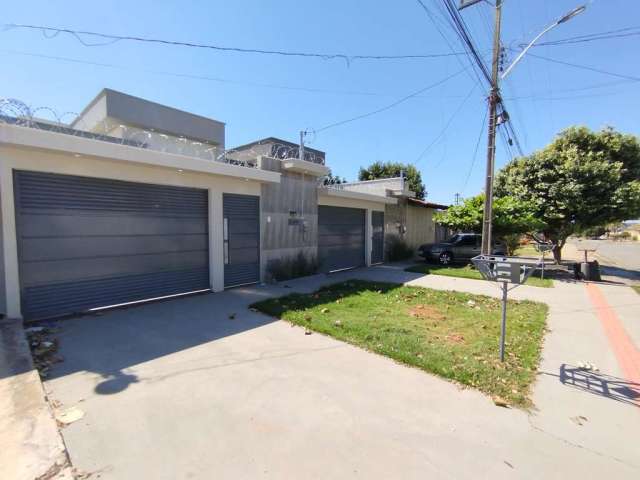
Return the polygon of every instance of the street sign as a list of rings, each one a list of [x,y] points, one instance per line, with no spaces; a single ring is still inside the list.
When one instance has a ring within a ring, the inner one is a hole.
[[[460,4],[458,8],[458,10],[461,10],[465,8],[481,2],[482,0],[460,0]]]
[[[471,259],[474,265],[486,280],[502,283],[502,313],[500,347],[500,360],[504,362],[505,349],[506,329],[507,297],[509,289],[508,284],[511,283],[517,286],[525,282],[529,277],[540,265],[540,260],[519,257],[515,257],[484,255],[480,255]]]

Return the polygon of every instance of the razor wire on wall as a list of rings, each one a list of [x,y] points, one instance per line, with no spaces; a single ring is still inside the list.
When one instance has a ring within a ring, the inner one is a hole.
[[[61,114],[49,107],[31,107],[21,100],[10,98],[0,98],[0,124],[13,125],[118,144],[139,148],[221,162],[239,166],[254,168],[258,166],[257,157],[265,154],[278,159],[298,159],[300,152],[299,147],[276,142],[270,142],[270,151],[264,151],[264,143],[259,142],[252,146],[226,150],[218,146],[180,136],[174,136],[152,130],[139,128],[118,123],[110,119],[104,119],[89,128],[76,112],[65,112]],[[324,164],[324,156],[311,151],[304,151],[304,159],[309,162]],[[73,123],[65,123],[68,119]]]

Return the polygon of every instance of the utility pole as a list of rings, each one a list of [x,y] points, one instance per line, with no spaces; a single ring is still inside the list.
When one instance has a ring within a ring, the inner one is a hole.
[[[495,166],[496,138],[497,120],[497,106],[500,101],[499,84],[499,62],[501,46],[500,41],[501,24],[502,4],[503,0],[496,0],[495,9],[495,25],[493,43],[492,72],[492,84],[488,100],[489,104],[489,112],[487,157],[485,185],[485,197],[483,219],[481,254],[489,256],[492,252],[492,226],[493,204],[493,185]]]
[[[488,100],[489,104],[489,114],[487,158],[485,184],[485,198],[483,220],[481,254],[486,255],[492,254],[492,227],[493,205],[493,185],[495,166],[496,138],[496,131],[498,124],[497,108],[501,101],[499,87],[499,79],[506,77],[536,41],[553,28],[568,21],[586,10],[586,4],[573,9],[550,25],[535,37],[523,50],[500,77],[499,70],[501,51],[501,44],[500,40],[502,5],[504,0],[495,0],[495,25],[493,41],[492,75],[491,82],[491,88]],[[463,9],[481,2],[483,0],[460,0],[459,10]],[[500,116],[500,124],[508,120],[507,112],[503,110]]]
[[[455,193],[455,197],[454,203],[456,206],[460,204],[460,193]]]

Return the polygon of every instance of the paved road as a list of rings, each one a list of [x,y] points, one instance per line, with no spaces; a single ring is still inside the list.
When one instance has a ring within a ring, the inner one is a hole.
[[[318,275],[276,286],[243,288],[138,307],[60,322],[59,340],[65,361],[56,365],[46,385],[50,397],[66,407],[79,406],[87,415],[62,430],[73,464],[82,471],[98,473],[103,480],[156,479],[264,478],[367,479],[541,478],[552,479],[604,477],[620,479],[640,479],[639,410],[632,404],[635,386],[619,378],[623,376],[581,283],[562,283],[551,289],[522,286],[509,294],[515,299],[529,298],[549,303],[548,333],[533,398],[536,408],[530,412],[496,407],[487,396],[319,334],[305,335],[304,330],[248,310],[247,305],[261,298],[315,290],[321,285],[352,277],[402,282],[434,288],[500,295],[495,285],[484,281],[407,273],[396,267],[384,266],[327,276]],[[616,301],[637,312],[640,297],[628,287],[617,287],[623,295]],[[585,373],[570,365],[586,360],[600,367],[600,372]]]
[[[617,242],[606,240],[601,240],[597,242],[598,248],[597,255],[603,260],[607,260],[615,266],[640,272],[640,242]]]
[[[579,249],[584,247],[597,249],[595,255],[601,265],[603,274],[630,280],[634,282],[640,280],[640,242],[617,242],[609,240],[573,240],[572,245]],[[582,252],[578,252],[576,258],[582,260]],[[592,256],[590,253],[590,260]]]

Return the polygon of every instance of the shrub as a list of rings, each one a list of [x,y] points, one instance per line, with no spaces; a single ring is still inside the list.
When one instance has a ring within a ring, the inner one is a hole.
[[[595,226],[582,230],[584,231],[580,232],[581,236],[588,238],[598,238],[607,233],[608,229],[604,226]]]
[[[409,247],[405,241],[401,238],[396,236],[389,236],[386,241],[386,252],[388,261],[396,261],[405,260],[413,257],[414,253],[413,249]]]
[[[632,237],[631,233],[627,231],[623,231],[615,236],[616,239],[623,240],[628,240],[632,239]]]
[[[319,266],[316,256],[310,255],[306,255],[302,251],[297,254],[282,258],[270,260],[267,265],[267,272],[271,279],[275,281],[282,281],[309,275],[317,273]]]
[[[503,240],[507,249],[507,255],[514,255],[515,250],[521,245],[521,241],[522,235],[518,234],[511,235],[504,235]]]

